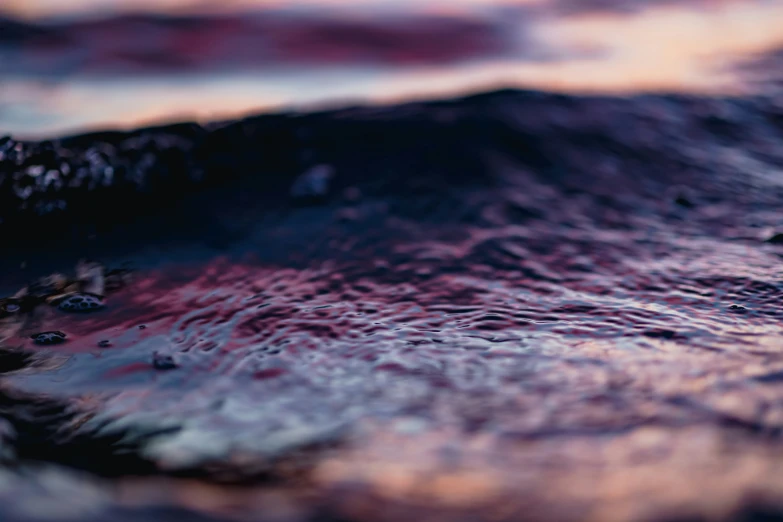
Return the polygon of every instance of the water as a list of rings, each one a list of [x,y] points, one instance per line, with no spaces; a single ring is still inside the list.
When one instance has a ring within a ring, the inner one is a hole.
[[[59,270],[72,279],[78,258],[90,257],[109,267],[132,266],[132,281],[101,292],[97,267],[77,268],[94,292],[106,293],[105,308],[82,315],[44,304],[2,318],[6,351],[3,390],[7,458],[21,469],[3,469],[4,519],[177,520],[181,517],[264,520],[668,520],[685,516],[715,520],[779,509],[781,408],[780,233],[782,106],[775,97],[713,98],[694,96],[577,97],[526,91],[502,91],[463,99],[317,113],[268,115],[216,126],[172,126],[129,133],[105,133],[38,144],[5,141],[2,164],[4,262],[2,284],[9,296],[31,279]],[[61,330],[67,342],[49,347],[35,346],[30,334]]]
[[[783,100],[780,95],[780,1],[568,2],[266,2],[242,0],[207,5],[187,1],[12,1],[3,3],[0,24],[0,132],[0,185],[0,520],[32,522],[48,520],[475,521],[765,520],[782,518],[783,359],[780,354],[783,238]],[[501,86],[534,87],[542,90],[492,90]]]

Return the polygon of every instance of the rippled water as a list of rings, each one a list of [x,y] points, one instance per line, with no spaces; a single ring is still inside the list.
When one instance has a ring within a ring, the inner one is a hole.
[[[214,126],[172,126],[126,134],[105,133],[39,144],[5,141],[1,147],[4,256],[3,286],[10,295],[29,280],[52,271],[70,272],[79,257],[89,256],[109,266],[133,266],[132,283],[107,294],[104,309],[78,315],[48,304],[7,314],[3,321],[4,365],[2,411],[8,422],[5,450],[22,471],[3,470],[4,516],[40,520],[52,509],[57,518],[141,520],[157,512],[162,520],[195,513],[220,519],[303,520],[726,520],[736,514],[780,510],[783,360],[780,356],[781,240],[783,105],[775,97],[717,98],[675,96],[585,97],[506,91],[458,100],[302,115],[270,115]],[[65,333],[64,344],[41,348],[29,337],[45,330]],[[34,461],[46,470],[28,471]]]

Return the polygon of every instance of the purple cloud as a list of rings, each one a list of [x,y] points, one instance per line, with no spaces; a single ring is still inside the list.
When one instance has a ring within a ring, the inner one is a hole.
[[[526,50],[518,48],[518,37],[501,21],[443,16],[411,15],[377,19],[297,16],[273,13],[216,17],[196,16],[130,15],[98,20],[79,20],[36,25],[0,19],[0,75],[48,75],[61,76],[73,74],[104,75],[265,69],[273,66],[367,65],[398,66],[446,64],[505,55],[525,55]]]

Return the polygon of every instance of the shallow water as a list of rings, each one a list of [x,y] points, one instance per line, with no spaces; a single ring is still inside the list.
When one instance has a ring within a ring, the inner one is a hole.
[[[24,356],[7,357],[2,385],[8,459],[20,466],[0,482],[4,519],[145,519],[158,513],[163,521],[199,515],[221,519],[284,520],[718,520],[780,512],[783,359],[780,355],[781,231],[783,107],[775,97],[711,98],[693,96],[581,97],[505,90],[465,99],[382,108],[368,107],[305,115],[270,115],[214,126],[171,126],[125,134],[105,133],[39,144],[6,142],[2,145],[3,286],[10,295],[28,280],[54,271],[69,272],[80,257],[134,267],[132,283],[107,295],[103,310],[77,315],[47,304],[3,318],[3,345],[24,350]],[[39,347],[28,336],[55,329],[68,336],[62,345]],[[169,355],[174,366],[154,362]]]

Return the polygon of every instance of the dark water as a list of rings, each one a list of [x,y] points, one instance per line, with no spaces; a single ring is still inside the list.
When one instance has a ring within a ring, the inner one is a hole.
[[[576,97],[525,91],[504,91],[448,101],[304,114],[278,114],[207,126],[192,124],[25,143],[8,139],[0,143],[0,226],[4,247],[2,285],[10,296],[30,280],[57,271],[71,274],[80,257],[134,270],[129,284],[108,292],[102,309],[78,315],[48,304],[6,310],[0,337],[4,347],[1,404],[8,466],[0,472],[0,512],[6,520],[286,520],[722,520],[779,514],[783,471],[783,359],[781,355],[781,203],[783,199],[783,105],[778,97],[714,98],[692,96]],[[29,336],[59,330],[66,342],[40,347]]]

